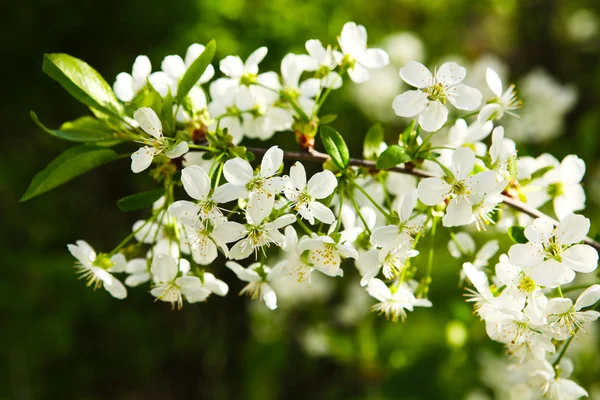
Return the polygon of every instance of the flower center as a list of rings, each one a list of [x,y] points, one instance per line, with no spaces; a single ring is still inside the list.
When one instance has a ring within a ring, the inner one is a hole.
[[[256,74],[248,73],[244,73],[240,78],[240,84],[245,86],[249,86],[256,83],[257,81],[257,76]]]
[[[428,98],[430,101],[434,101],[438,100],[443,104],[447,103],[446,102],[447,97],[446,90],[445,86],[441,83],[435,83],[435,84],[425,89],[425,92],[429,95]]]
[[[547,191],[548,195],[554,198],[564,194],[565,193],[564,188],[564,186],[562,182],[555,182],[557,183],[550,184],[548,187]]]

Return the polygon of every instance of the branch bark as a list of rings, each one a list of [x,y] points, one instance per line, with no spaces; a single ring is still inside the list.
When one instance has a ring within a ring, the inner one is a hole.
[[[535,218],[544,218],[550,221],[555,225],[559,224],[555,219],[521,201],[502,194],[503,203],[516,210]],[[328,160],[329,156],[316,150],[312,149],[308,152],[284,151],[284,159],[291,160],[314,162],[318,162],[322,163]],[[415,169],[411,169],[403,167],[394,167],[386,170],[390,171],[414,176],[420,178],[438,177],[426,171]],[[348,161],[351,166],[355,166],[364,167],[374,171],[378,170],[374,161],[352,158]],[[586,244],[591,246],[600,252],[600,243],[587,236],[583,241]],[[247,148],[247,150],[263,156],[267,149],[257,148]]]

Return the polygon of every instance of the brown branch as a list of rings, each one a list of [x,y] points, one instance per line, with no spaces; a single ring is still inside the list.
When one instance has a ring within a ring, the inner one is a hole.
[[[506,195],[502,195],[503,202],[510,207],[518,211],[528,215],[534,218],[544,218],[550,221],[556,226],[559,222],[550,217],[537,209],[532,207],[527,204]],[[291,160],[295,160],[313,162],[324,162],[328,160],[329,156],[311,148],[308,152],[304,152],[284,151],[284,159]],[[426,171],[401,167],[394,167],[386,170],[394,172],[410,175],[421,178],[438,177]],[[351,158],[348,163],[353,166],[365,167],[373,171],[377,171],[376,163],[373,161]],[[583,242],[591,246],[600,252],[600,243],[589,237],[585,237]],[[263,155],[268,149],[256,148],[247,148],[247,150],[259,155]]]

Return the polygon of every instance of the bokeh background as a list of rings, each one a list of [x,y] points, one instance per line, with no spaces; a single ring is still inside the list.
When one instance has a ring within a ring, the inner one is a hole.
[[[126,1],[76,0],[9,0],[3,4],[0,31],[2,85],[0,167],[0,399],[236,399],[314,398],[333,399],[450,399],[494,397],[494,391],[486,377],[500,348],[490,343],[458,286],[459,261],[447,256],[445,236],[438,236],[431,299],[436,307],[411,313],[406,323],[392,324],[367,312],[372,301],[357,287],[356,272],[347,267],[347,280],[315,280],[310,290],[293,298],[280,294],[280,308],[274,312],[235,294],[242,286],[224,267],[217,275],[230,283],[230,295],[174,311],[164,304],[155,304],[143,288],[131,290],[127,301],[117,301],[103,291],[91,291],[76,279],[66,244],[83,238],[99,249],[112,249],[144,213],[120,213],[115,204],[120,197],[153,187],[149,178],[131,175],[127,160],[115,162],[27,203],[17,203],[33,175],[70,145],[39,131],[28,117],[31,109],[51,128],[88,112],[41,71],[43,52],[65,52],[89,62],[112,83],[118,72],[129,71],[136,54],[148,54],[156,70],[164,55],[183,54],[189,44],[216,39],[218,60],[231,53],[244,57],[263,44],[270,50],[262,67],[278,70],[278,62],[287,51],[302,52],[305,40],[315,38],[332,44],[344,23],[351,20],[367,26],[370,44],[384,46],[392,55],[393,67],[374,76],[373,82],[360,87],[350,84],[330,97],[325,112],[341,115],[332,125],[345,135],[353,153],[359,156],[363,135],[372,123],[381,119],[391,140],[406,123],[392,114],[391,99],[401,90],[397,70],[411,57],[433,65],[450,58],[462,61],[481,88],[486,65],[493,65],[503,76],[515,82],[525,102],[519,126],[507,124],[507,135],[520,140],[520,155],[551,152],[558,158],[574,152],[585,160],[588,168],[585,184],[593,235],[599,231],[600,163],[600,2],[593,0],[404,0],[376,1],[354,0],[230,0]],[[580,342],[576,377],[595,396],[600,396],[598,342],[594,327]],[[292,135],[281,134],[270,142],[293,149]]]

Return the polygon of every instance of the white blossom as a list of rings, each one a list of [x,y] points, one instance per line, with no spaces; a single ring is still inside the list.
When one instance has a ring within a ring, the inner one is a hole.
[[[397,115],[403,117],[412,117],[419,114],[418,122],[425,131],[432,132],[439,130],[447,120],[448,112],[444,104],[448,101],[456,108],[469,111],[477,108],[481,104],[482,95],[480,91],[460,83],[466,77],[466,69],[453,62],[445,63],[433,74],[422,64],[412,60],[400,70],[400,76],[405,82],[418,89],[405,92],[397,96],[393,102],[393,108]]]
[[[178,158],[188,152],[189,148],[187,142],[181,142],[173,146],[169,144],[167,140],[163,135],[162,128],[162,124],[159,118],[151,108],[147,107],[143,107],[135,111],[134,118],[144,132],[148,134],[151,138],[143,138],[140,142],[146,145],[135,152],[131,156],[132,161],[131,168],[134,173],[138,173],[143,171],[149,167],[154,157],[160,153],[164,152],[167,157],[172,158]]]

